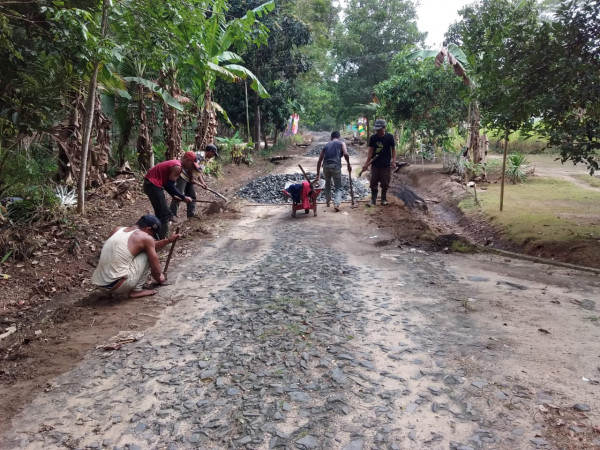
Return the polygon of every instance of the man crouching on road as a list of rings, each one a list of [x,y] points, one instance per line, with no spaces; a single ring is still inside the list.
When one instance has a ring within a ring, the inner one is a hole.
[[[141,217],[135,225],[128,227],[119,227],[115,228],[103,246],[98,265],[95,270],[91,280],[94,285],[110,290],[113,294],[122,294],[129,293],[129,298],[138,298],[157,294],[156,290],[143,288],[150,272],[155,281],[160,284],[165,282],[166,278],[160,266],[157,251],[178,239],[181,235],[174,233],[166,239],[158,240],[161,224],[156,216],[149,214]]]

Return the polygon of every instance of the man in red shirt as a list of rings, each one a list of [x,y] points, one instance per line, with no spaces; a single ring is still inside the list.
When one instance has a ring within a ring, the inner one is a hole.
[[[171,160],[160,163],[151,168],[145,176],[144,183],[144,191],[149,198],[155,213],[161,223],[159,238],[164,239],[168,234],[169,222],[172,220],[173,216],[166,200],[164,192],[165,190],[176,200],[183,201],[188,204],[194,200],[191,197],[187,196],[177,188],[176,182],[184,168],[189,173],[201,170],[196,161],[196,154],[192,151],[187,151],[180,160]]]

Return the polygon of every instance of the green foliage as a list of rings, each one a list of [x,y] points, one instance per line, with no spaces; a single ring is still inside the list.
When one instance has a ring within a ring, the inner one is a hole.
[[[537,130],[547,137],[550,145],[560,149],[562,162],[584,163],[592,174],[599,169],[600,131],[600,110],[599,65],[600,43],[598,39],[600,32],[600,1],[596,0],[583,2],[571,0],[561,3],[556,12],[555,20],[546,22],[534,42],[539,53],[532,55],[527,65],[528,73],[536,76],[529,95],[535,96],[536,100],[540,106],[542,120],[537,125]]]
[[[416,11],[413,3],[401,0],[350,0],[345,10],[346,15],[344,21],[345,29],[341,27],[334,34],[334,52],[337,62],[336,70],[338,94],[340,101],[340,119],[355,118],[352,109],[356,104],[367,104],[371,102],[373,87],[390,77],[389,69],[391,58],[396,53],[423,41],[424,35],[418,31],[416,23]]]
[[[465,160],[463,156],[463,150],[461,149],[445,148],[442,154],[444,172],[449,173],[456,173],[461,175],[464,174],[465,168]]]
[[[235,134],[231,137],[215,137],[216,141],[220,144],[219,147],[224,155],[229,155],[233,161],[237,158],[241,158],[243,154],[243,150],[245,146],[245,142],[244,141],[239,134],[239,131],[236,130]]]
[[[491,128],[505,133],[519,129],[529,132],[533,129],[544,137],[550,146],[560,149],[562,162],[570,160],[576,163],[584,163],[592,173],[598,169],[598,151],[600,147],[600,91],[598,87],[598,57],[600,46],[597,37],[600,33],[600,0],[582,2],[578,0],[537,2],[530,0],[515,2],[503,0],[491,0],[466,6],[461,12],[463,19],[452,27],[453,39],[463,42],[472,63],[477,81],[477,98],[481,101],[483,122]],[[542,118],[534,123],[532,117]]]
[[[468,89],[448,66],[437,68],[432,60],[418,61],[409,58],[405,53],[394,58],[391,69],[392,75],[389,79],[381,83],[376,87],[376,91],[383,106],[380,113],[398,123],[402,122],[413,131],[424,135],[429,144],[447,145],[450,139],[450,130],[467,116],[467,107],[465,99],[468,94]]]
[[[206,164],[204,168],[204,173],[205,173],[218,179],[222,176],[222,167],[220,163],[216,160],[214,158]]]
[[[6,262],[13,252],[14,251],[8,251],[2,258],[0,261],[0,265],[1,265],[5,262]]]
[[[536,81],[534,75],[522,70],[523,59],[529,57],[535,50],[532,44],[532,38],[540,27],[538,7],[535,0],[525,0],[518,2],[512,2],[501,0],[494,0],[463,9],[464,23],[469,25],[463,28],[463,39],[467,53],[474,56],[472,70],[476,80],[476,94],[481,106],[483,123],[490,129],[510,132],[518,129],[528,122],[537,111],[536,101],[526,91],[527,87]]]
[[[243,84],[236,86],[218,86],[214,96],[228,113],[234,126],[246,128],[248,110],[249,120],[255,125],[257,108],[260,108],[260,114],[262,134],[272,133],[276,130],[284,131],[289,115],[298,111],[298,95],[297,78],[310,69],[310,62],[303,52],[303,48],[311,43],[310,28],[291,13],[297,5],[290,1],[278,2],[275,8],[261,23],[270,30],[266,45],[247,47],[241,55],[248,69],[257,74],[270,94],[268,98],[250,93],[248,100],[249,105],[246,105],[246,93]],[[258,4],[257,0],[252,0],[242,4],[234,3],[229,13],[237,17],[244,12],[242,8],[251,7]],[[253,140],[260,140],[253,133]]]
[[[31,144],[27,149],[24,144],[16,145],[6,148],[0,147],[0,198],[9,195],[23,197],[27,194],[32,185],[45,184],[56,173],[57,167],[56,161],[50,142],[36,143]]]
[[[485,166],[486,172],[488,176],[498,176],[501,174],[502,170],[502,163],[501,159],[495,158],[487,158]]]
[[[60,205],[57,198],[52,189],[46,186],[32,186],[25,190],[25,198],[21,201],[17,201],[9,204],[7,208],[7,212],[5,216],[12,225],[29,225],[36,222],[42,222],[53,218],[59,209]]]
[[[469,160],[465,160],[464,163],[465,170],[474,177],[479,177],[483,175],[485,170],[485,166],[481,163],[475,163]]]
[[[526,171],[528,167],[529,163],[525,155],[518,153],[514,154],[507,155],[507,160],[506,175],[511,181],[514,184],[527,181],[528,176]]]
[[[159,163],[164,161],[167,149],[167,144],[163,141],[158,141],[153,143],[153,150],[155,157],[155,164]]]

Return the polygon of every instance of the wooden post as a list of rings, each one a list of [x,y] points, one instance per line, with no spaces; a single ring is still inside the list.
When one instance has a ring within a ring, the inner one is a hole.
[[[507,157],[508,139],[509,134],[508,129],[505,134],[505,142],[503,156],[502,170],[501,179],[501,185],[500,202],[499,211],[503,211],[504,188],[505,184],[505,179],[506,161]]]

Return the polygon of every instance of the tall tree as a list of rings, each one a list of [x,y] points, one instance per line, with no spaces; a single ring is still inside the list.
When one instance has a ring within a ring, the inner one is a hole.
[[[538,6],[536,0],[523,0],[516,2],[509,0],[487,0],[476,6],[463,10],[462,14],[469,26],[464,28],[462,35],[465,46],[474,57],[473,69],[477,77],[477,86],[476,95],[484,112],[481,120],[489,128],[504,133],[505,139],[500,200],[500,210],[503,211],[504,180],[508,137],[512,132],[522,128],[538,113],[538,102],[530,87],[536,80],[522,67],[538,50],[535,46],[533,37],[538,33],[540,26]]]
[[[415,2],[407,0],[350,0],[344,11],[346,15],[344,21],[345,28],[337,31],[334,43],[334,51],[337,62],[338,92],[346,116],[350,115],[354,104],[366,104],[370,102],[375,85],[389,77],[389,65],[394,55],[406,48],[423,42],[425,34],[417,30]]]
[[[403,123],[409,130],[420,133],[431,145],[446,145],[450,129],[456,127],[467,114],[466,100],[469,94],[469,89],[460,78],[456,77],[451,66],[444,65],[437,69],[433,60],[416,61],[412,60],[404,53],[394,58],[391,68],[392,76],[387,80],[375,87],[382,105],[381,113],[396,123]]]
[[[297,98],[296,81],[299,75],[310,68],[309,58],[300,50],[312,41],[309,27],[293,14],[294,3],[288,0],[277,2],[275,9],[261,22],[270,30],[266,45],[255,47],[248,47],[242,55],[246,65],[265,85],[270,94],[270,98],[261,98],[255,93],[251,99],[253,104],[250,115],[253,125],[253,139],[257,149],[264,133],[260,131],[263,126],[270,130],[283,129],[290,113],[289,100]],[[219,89],[219,100],[233,122],[239,124],[246,124],[246,110],[239,100],[245,98],[244,86],[240,85],[229,89]],[[255,1],[249,1],[239,4],[233,3],[230,13],[237,16],[243,12],[242,7],[254,6]],[[229,95],[223,95],[226,91]]]
[[[600,40],[600,0],[579,1],[571,0],[562,3],[551,21],[546,21],[535,39],[534,46],[535,50],[524,64],[526,76],[536,81],[527,85],[523,94],[532,96],[538,104],[542,121],[537,122],[537,131],[546,136],[550,145],[559,149],[563,163],[570,160],[575,164],[584,163],[592,174],[599,169],[600,129]]]

